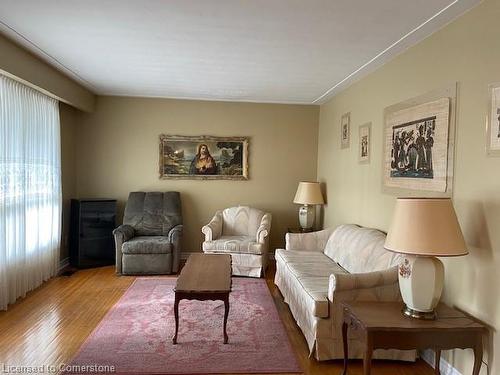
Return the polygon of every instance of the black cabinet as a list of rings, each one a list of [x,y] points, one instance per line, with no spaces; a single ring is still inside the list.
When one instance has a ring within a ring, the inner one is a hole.
[[[116,225],[116,200],[108,199],[72,199],[71,204],[70,252],[70,264],[75,267],[83,268],[101,266],[114,264],[115,260],[115,247],[112,232]]]

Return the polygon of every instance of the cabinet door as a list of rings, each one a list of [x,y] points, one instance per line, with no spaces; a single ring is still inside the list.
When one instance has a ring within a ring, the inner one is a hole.
[[[101,202],[82,202],[81,206],[80,237],[87,240],[92,239],[99,239],[112,238],[112,232],[115,227],[116,217],[116,205],[114,201],[105,201]]]

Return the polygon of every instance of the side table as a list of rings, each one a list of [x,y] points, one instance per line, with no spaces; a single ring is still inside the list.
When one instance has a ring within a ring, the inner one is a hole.
[[[314,231],[314,229],[305,229],[298,227],[288,227],[287,230],[288,233],[310,233]]]
[[[437,305],[437,318],[433,320],[420,320],[407,317],[402,314],[402,302],[343,302],[343,324],[342,329],[344,352],[344,366],[343,375],[347,375],[348,357],[348,342],[347,337],[348,329],[360,330],[364,338],[365,346],[365,352],[363,361],[364,375],[369,375],[371,370],[371,362],[372,354],[375,349],[389,349],[412,350],[433,349],[435,353],[435,374],[440,374],[439,367],[441,351],[458,348],[464,349],[471,348],[474,352],[474,360],[473,375],[478,375],[480,370],[483,352],[482,336],[486,332],[486,328],[481,324],[458,311],[443,304]]]

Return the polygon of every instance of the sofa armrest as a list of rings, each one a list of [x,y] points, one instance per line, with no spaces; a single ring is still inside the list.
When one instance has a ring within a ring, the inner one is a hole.
[[[135,236],[135,231],[133,227],[129,225],[121,225],[112,231],[114,238],[115,242],[116,262],[116,273],[121,275],[122,267],[122,247],[123,243],[129,240]]]
[[[263,244],[266,242],[266,238],[269,236],[270,232],[272,217],[271,213],[267,213],[262,216],[261,222],[256,234],[256,241],[259,243]]]
[[[210,241],[214,240],[218,238],[222,235],[222,230],[223,222],[222,211],[217,211],[214,216],[209,223],[202,227],[202,232],[205,236],[205,241]]]
[[[173,247],[172,252],[172,258],[173,256],[172,265],[172,273],[177,273],[179,269],[179,266],[182,248],[182,243],[183,225],[177,225],[171,229],[168,234],[168,238]]]
[[[285,250],[292,250],[315,251],[322,252],[325,248],[328,240],[333,231],[333,227],[319,231],[312,232],[306,233],[287,233],[285,237],[286,243]]]
[[[329,279],[328,298],[332,303],[339,294],[343,295],[342,300],[377,300],[392,301],[401,299],[398,280],[398,266],[381,271],[353,274],[332,274]]]

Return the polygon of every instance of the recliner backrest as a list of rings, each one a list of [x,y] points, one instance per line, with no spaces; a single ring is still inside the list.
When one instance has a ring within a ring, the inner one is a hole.
[[[182,213],[180,196],[180,192],[130,192],[126,205],[123,223],[132,226],[135,230],[136,236],[157,236],[159,235],[166,236],[173,227],[182,223]]]
[[[246,206],[240,206],[223,209],[223,226],[222,235],[229,236],[233,236],[237,235],[244,236],[255,236],[260,225],[264,212],[260,210]]]

